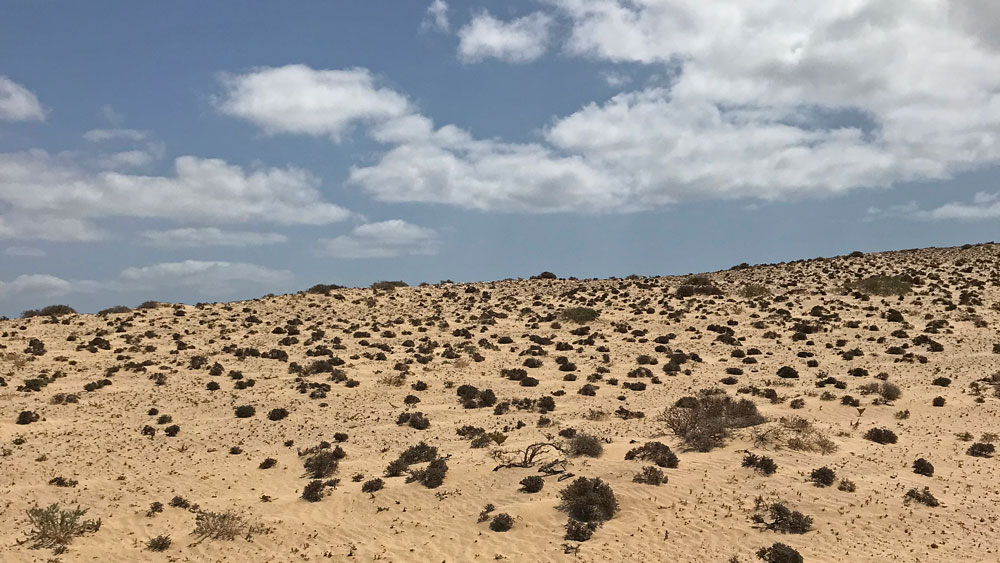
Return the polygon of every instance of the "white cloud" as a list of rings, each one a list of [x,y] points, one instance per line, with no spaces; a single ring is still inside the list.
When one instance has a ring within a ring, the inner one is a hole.
[[[425,29],[432,29],[438,31],[445,32],[449,30],[450,26],[448,12],[448,4],[443,0],[434,0],[427,8],[426,15],[421,27]]]
[[[125,268],[117,278],[99,281],[89,280],[69,280],[46,274],[21,275],[9,282],[0,281],[0,299],[56,297],[81,293],[116,292],[147,292],[180,288],[192,290],[202,295],[215,296],[229,295],[247,289],[259,287],[278,288],[286,286],[294,277],[288,270],[278,270],[254,264],[212,261],[186,260],[179,262],[160,263],[147,266]]]
[[[146,291],[167,288],[189,288],[206,295],[225,295],[242,288],[256,286],[280,286],[292,280],[292,273],[286,270],[277,270],[254,264],[212,261],[186,260],[179,262],[162,263],[141,267],[133,267],[123,270],[120,276],[120,282],[127,290],[142,290]]]
[[[240,247],[268,245],[287,242],[287,236],[277,233],[264,233],[241,231],[225,231],[212,227],[202,228],[182,228],[167,230],[159,230],[145,231],[139,234],[144,243],[151,246],[174,248],[188,248],[218,246]]]
[[[318,241],[319,253],[324,256],[347,259],[392,258],[407,255],[431,255],[439,253],[440,243],[435,230],[411,224],[401,220],[389,220],[381,222],[365,224],[357,227],[349,234]]]
[[[9,256],[26,257],[42,257],[46,256],[45,251],[41,249],[32,247],[16,246],[10,246],[5,249],[4,253]]]
[[[885,208],[872,207],[867,210],[865,221],[871,221],[887,218],[900,218],[925,221],[952,221],[973,222],[1000,219],[1000,193],[979,192],[973,195],[971,202],[952,201],[931,209],[923,209],[914,201],[910,201],[904,204],[891,205]]]
[[[149,132],[131,129],[93,129],[86,132],[82,137],[92,144],[104,146],[115,144],[124,146],[123,150],[115,152],[103,152],[90,160],[99,168],[109,170],[119,170],[143,168],[162,158],[165,152],[165,146],[153,137]]]
[[[964,221],[968,222],[1000,219],[1000,193],[977,192],[970,203],[956,202],[949,202],[930,210],[916,210],[911,212],[910,216],[917,219],[936,221]]]
[[[121,127],[125,120],[125,116],[119,112],[110,104],[106,104],[100,109],[99,115],[105,119],[108,123],[114,127]]]
[[[597,212],[614,210],[626,198],[628,188],[616,178],[578,156],[561,156],[542,145],[476,140],[460,129],[446,125],[426,138],[403,143],[391,149],[373,166],[352,168],[348,181],[361,187],[383,202],[406,202],[445,203],[468,209],[484,211],[538,212],[574,211]]]
[[[405,97],[390,89],[376,86],[374,76],[366,69],[330,70],[317,71],[303,65],[289,65],[276,68],[260,68],[244,74],[223,75],[221,81],[225,91],[216,101],[217,108],[224,113],[253,123],[268,133],[294,132],[328,136],[337,142],[353,124],[389,119],[410,113],[410,105]]]
[[[460,41],[458,50],[459,56],[464,62],[478,62],[488,58],[495,58],[509,62],[520,63],[532,61],[543,55],[547,47],[549,30],[553,19],[540,11],[506,22],[493,17],[489,12],[484,11],[475,15],[472,20],[457,31]]]
[[[107,238],[107,233],[88,221],[77,218],[56,216],[45,212],[37,213],[20,211],[7,214],[0,214],[0,239],[42,240],[56,242],[80,242],[101,240]]]
[[[605,71],[600,74],[601,76],[610,87],[617,88],[622,87],[631,82],[632,78],[626,72],[612,71]]]
[[[0,202],[9,208],[0,215],[0,238],[59,240],[95,240],[103,235],[90,221],[96,219],[119,216],[212,225],[255,222],[283,225],[323,225],[346,219],[351,213],[336,205],[323,201],[319,180],[304,170],[293,168],[258,168],[248,171],[220,160],[183,156],[176,159],[174,176],[143,176],[112,171],[92,172],[70,159],[36,150],[20,153],[0,154]]]
[[[40,121],[45,119],[45,111],[37,97],[28,89],[5,76],[0,75],[0,121],[23,121],[36,120]]]
[[[0,299],[6,299],[26,295],[41,297],[57,297],[66,295],[73,291],[73,286],[71,282],[54,276],[42,274],[33,274],[31,275],[21,275],[8,282],[0,281]]]
[[[743,199],[759,202],[840,195],[861,188],[883,188],[910,181],[943,180],[962,172],[1000,163],[1000,45],[987,31],[992,12],[980,2],[964,5],[957,16],[943,3],[861,0],[849,3],[797,3],[793,7],[771,2],[656,0],[547,0],[553,17],[570,25],[564,53],[615,63],[644,64],[671,77],[666,86],[651,86],[621,94],[551,120],[532,144],[476,138],[454,125],[437,126],[414,108],[365,120],[367,134],[387,147],[376,162],[353,167],[349,180],[382,201],[440,203],[485,211],[548,212],[629,212],[694,200]],[[495,18],[484,13],[476,17],[483,23]],[[268,121],[287,122],[276,113]],[[298,132],[315,133],[303,124]]]
[[[383,200],[445,203],[473,209],[529,211],[634,211],[683,201],[728,198],[779,200],[841,194],[857,188],[882,187],[913,180],[946,179],[957,173],[1000,160],[1000,45],[987,30],[998,19],[985,3],[963,5],[960,11],[974,12],[956,19],[945,3],[861,0],[849,3],[798,3],[793,6],[770,2],[659,0],[546,0],[570,27],[566,53],[617,63],[644,63],[672,74],[670,85],[623,93],[555,120],[541,133],[546,143],[524,144],[468,140],[463,145],[438,143],[433,136],[394,142],[380,162],[354,170],[350,179]],[[498,170],[489,164],[512,159],[526,166]]]

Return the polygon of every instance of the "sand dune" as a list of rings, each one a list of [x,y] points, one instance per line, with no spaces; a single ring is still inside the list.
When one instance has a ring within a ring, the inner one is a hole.
[[[807,561],[998,561],[999,472],[996,458],[969,455],[970,446],[987,454],[998,437],[999,342],[1000,246],[979,245],[960,248],[915,250],[738,268],[694,278],[672,277],[593,280],[539,279],[293,294],[237,303],[161,306],[115,314],[38,317],[0,322],[0,561],[676,561],[759,561],[757,551],[777,543],[789,545]],[[612,489],[620,509],[585,541],[567,540],[560,493],[579,478],[598,478]],[[751,425],[678,434],[662,415],[691,416],[688,397],[702,406],[722,396],[753,401],[763,418]],[[52,505],[84,507],[101,526],[74,537],[64,548],[32,547],[28,509]],[[385,467],[420,441],[436,447],[448,468],[439,487],[406,481],[426,460],[388,478]],[[659,486],[632,480],[651,461],[625,460],[628,451],[654,440],[670,447],[679,460]],[[195,536],[198,513],[236,511],[257,527],[248,540],[243,529],[233,541]],[[307,447],[319,452],[344,451],[317,502],[305,501]],[[783,532],[773,516],[776,503],[813,519],[804,533]],[[554,443],[529,467],[497,468],[537,442]],[[604,451],[597,457],[571,454],[572,434],[596,436]],[[778,469],[769,475],[742,465],[747,451],[773,459]],[[458,395],[462,385],[493,391],[497,400],[475,398],[466,406]],[[401,413],[421,412],[430,423],[424,430],[396,422]],[[881,445],[864,437],[871,428],[889,428],[899,440]],[[817,486],[810,474],[823,466],[836,473],[831,486]],[[542,491],[524,493],[519,482],[530,475],[544,476]],[[600,315],[581,324],[565,316],[575,308],[593,309]],[[509,531],[491,531],[492,517],[503,512],[514,519]],[[931,507],[905,495],[926,488],[940,504]],[[918,457],[934,465],[930,477],[913,472]],[[157,535],[172,539],[161,553],[146,546]],[[500,434],[459,436],[465,425]],[[378,477],[385,486],[369,495],[361,486]],[[236,408],[253,405],[254,415],[239,419]],[[485,521],[477,521],[486,504],[496,507]],[[542,397],[554,399],[554,411],[539,406]],[[798,377],[778,377],[787,366]]]

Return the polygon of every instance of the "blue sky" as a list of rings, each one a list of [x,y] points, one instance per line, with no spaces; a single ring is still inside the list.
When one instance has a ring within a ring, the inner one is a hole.
[[[583,277],[682,273],[851,252],[993,241],[1000,213],[997,162],[1000,157],[1000,12],[984,0],[953,2],[882,1],[777,3],[679,0],[547,0],[494,3],[422,2],[174,3],[6,2],[0,22],[0,315],[62,301],[84,311],[153,299],[188,302],[225,300],[300,290],[319,282],[364,286],[379,278],[418,281],[502,279],[547,271]]]

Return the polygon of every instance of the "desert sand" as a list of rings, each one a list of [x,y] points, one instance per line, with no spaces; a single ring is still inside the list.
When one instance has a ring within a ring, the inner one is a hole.
[[[757,551],[781,542],[809,561],[999,561],[1000,467],[990,448],[997,438],[1000,373],[1000,246],[988,244],[846,256],[739,268],[696,276],[576,280],[543,278],[389,288],[332,288],[234,303],[166,304],[101,315],[39,316],[0,323],[0,561],[138,561],[432,561],[760,561]],[[585,542],[566,539],[567,512],[560,509],[560,493],[578,478],[598,478],[612,489],[619,508]],[[689,404],[722,396],[753,401],[762,419],[693,439],[676,432],[676,417],[693,411]],[[84,530],[63,547],[36,547],[27,510],[52,505],[87,508],[85,519],[100,519],[99,529]],[[448,468],[441,483],[406,482],[426,461],[386,477],[389,463],[419,441],[435,447]],[[626,459],[629,450],[658,441],[677,455],[676,467],[657,467],[667,481],[657,485],[633,481],[650,460]],[[235,510],[247,523],[231,541],[194,535],[199,513]],[[311,454],[336,451],[336,468],[320,478],[318,501],[302,499]],[[769,510],[777,503],[811,520],[803,534],[783,527]],[[910,292],[879,295],[857,281],[884,275]],[[534,443],[550,443],[528,467],[507,467]],[[774,460],[774,473],[743,465],[748,453]],[[895,444],[865,439],[872,428],[892,431]],[[543,489],[529,494],[519,482],[532,475],[543,477]],[[603,449],[599,456],[579,455],[589,434]],[[576,307],[599,312],[594,320],[565,318]],[[512,517],[509,531],[490,529],[498,513]],[[172,540],[162,552],[147,547],[157,535]],[[913,471],[919,457],[933,465],[931,476]],[[385,486],[370,493],[361,488],[379,477]],[[254,406],[252,416],[236,417],[238,406]],[[925,486],[938,505],[921,503]],[[482,522],[479,516],[488,503],[495,507]]]

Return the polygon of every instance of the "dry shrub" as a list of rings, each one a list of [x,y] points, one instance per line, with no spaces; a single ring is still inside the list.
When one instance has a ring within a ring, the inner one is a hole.
[[[672,407],[667,408],[659,417],[675,435],[682,439],[687,447],[700,451],[708,451],[723,444],[732,429],[749,427],[764,423],[766,419],[759,413],[755,404],[747,399],[736,400],[723,393],[703,392],[701,398],[689,397],[682,398]]]
[[[250,540],[254,534],[262,534],[269,533],[271,529],[256,521],[249,515],[240,513],[231,509],[224,512],[215,512],[207,511],[199,512],[196,517],[196,526],[192,534],[197,537],[200,541],[206,539],[231,541],[240,536],[244,536],[245,539]]]
[[[781,417],[778,421],[764,428],[755,428],[752,433],[752,439],[756,447],[780,449],[784,447],[797,451],[802,451],[814,453],[829,454],[837,451],[837,446],[825,433],[818,429],[809,421],[801,417]]]
[[[73,509],[62,509],[58,504],[54,503],[45,508],[35,506],[27,510],[28,521],[32,528],[27,532],[27,540],[33,548],[51,548],[59,552],[64,551],[67,545],[71,543],[75,537],[98,531],[101,525],[101,520],[83,520],[88,509],[83,509],[78,506]]]
[[[619,509],[619,505],[615,495],[610,486],[599,478],[591,478],[579,477],[574,482],[559,493],[561,501],[557,508],[568,513],[572,519],[582,522],[601,522],[612,519]]]

